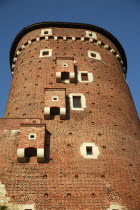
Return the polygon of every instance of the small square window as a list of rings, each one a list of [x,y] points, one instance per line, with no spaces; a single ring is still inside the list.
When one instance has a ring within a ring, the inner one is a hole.
[[[42,29],[41,32],[41,36],[52,35],[52,29]]]
[[[85,71],[79,71],[78,74],[78,81],[81,82],[93,82],[93,74],[91,72]]]
[[[81,96],[73,96],[73,108],[81,108]]]
[[[43,51],[42,54],[44,56],[49,55],[49,51]]]
[[[30,133],[28,138],[31,139],[36,139],[36,134],[32,133]]]
[[[88,57],[91,58],[98,60],[101,60],[101,57],[99,53],[97,52],[92,51],[88,51]]]
[[[52,99],[52,101],[58,101],[58,97],[57,96],[53,96]]]
[[[86,37],[94,38],[97,39],[97,36],[95,32],[90,31],[86,31]]]
[[[51,57],[52,55],[52,49],[43,49],[45,50],[40,50],[40,56],[38,57]]]
[[[92,151],[92,147],[91,146],[87,146],[86,149],[87,156],[88,155],[93,155]]]
[[[88,73],[81,73],[81,77],[82,81],[88,81]]]

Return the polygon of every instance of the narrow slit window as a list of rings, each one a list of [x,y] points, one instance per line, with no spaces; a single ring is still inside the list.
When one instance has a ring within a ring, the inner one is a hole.
[[[81,77],[82,81],[88,81],[88,73],[81,73]]]
[[[87,155],[93,155],[92,151],[92,147],[91,146],[89,147],[90,146],[86,147],[86,151]]]
[[[73,96],[73,107],[76,108],[81,108],[81,96]]]
[[[52,99],[52,101],[58,101],[58,97],[57,96],[53,96]]]
[[[36,139],[36,134],[32,133],[31,134],[30,133],[28,138],[31,139]]]

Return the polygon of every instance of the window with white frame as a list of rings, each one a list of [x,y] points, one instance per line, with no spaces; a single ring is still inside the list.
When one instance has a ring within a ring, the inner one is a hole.
[[[90,31],[86,31],[86,37],[93,38],[97,39],[97,36],[95,32]]]
[[[98,159],[99,154],[100,154],[98,146],[95,145],[95,143],[85,142],[85,144],[84,142],[80,148],[80,151],[82,156],[87,159]]]
[[[81,82],[92,82],[93,80],[93,74],[87,71],[79,71],[78,74],[78,81]]]
[[[52,49],[43,49],[45,50],[40,50],[40,57],[39,55],[40,59],[42,57],[51,57],[52,55]]]
[[[42,29],[41,32],[42,33],[39,35],[44,36],[52,35],[52,29]]]
[[[86,99],[84,95],[79,93],[71,93],[70,95],[69,93],[70,102],[70,106],[72,110],[80,110],[80,111],[85,109],[86,107]]]
[[[88,51],[88,57],[93,59],[100,60],[101,60],[101,57],[99,53],[94,51]]]
[[[36,134],[34,133],[30,133],[29,132],[28,139],[36,139]]]
[[[52,101],[58,101],[58,96],[53,96],[52,99]]]

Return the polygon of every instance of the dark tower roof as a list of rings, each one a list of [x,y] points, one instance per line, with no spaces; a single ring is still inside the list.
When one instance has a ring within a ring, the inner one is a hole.
[[[16,48],[18,44],[18,43],[24,35],[33,30],[41,28],[52,27],[72,28],[84,29],[91,30],[95,31],[105,36],[114,43],[117,48],[119,51],[123,60],[125,68],[126,68],[126,72],[125,73],[127,72],[127,62],[126,55],[122,46],[118,40],[110,33],[106,30],[102,28],[98,27],[94,25],[81,23],[77,23],[61,22],[39,22],[41,23],[36,23],[22,29],[15,38],[11,47],[10,54],[10,63],[11,65],[14,57],[14,56]]]

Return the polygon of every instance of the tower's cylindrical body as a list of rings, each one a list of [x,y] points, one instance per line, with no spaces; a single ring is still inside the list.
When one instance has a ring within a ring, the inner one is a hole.
[[[10,122],[11,130],[18,130],[18,133],[6,138],[10,138],[9,145],[11,149],[10,155],[8,150],[4,149],[3,162],[8,165],[5,171],[5,176],[1,179],[4,184],[12,205],[19,205],[18,208],[28,205],[33,209],[122,209],[139,210],[140,205],[139,201],[140,197],[138,192],[139,166],[138,158],[140,153],[138,148],[140,133],[140,124],[130,92],[125,79],[127,65],[125,54],[119,42],[108,32],[98,27],[84,24],[58,23],[49,23],[45,22],[30,26],[22,30],[15,39],[11,49],[11,62],[13,78],[5,115],[6,122]],[[5,135],[1,140],[5,142]],[[3,143],[3,148],[8,144]],[[7,177],[9,172],[11,177]]]

